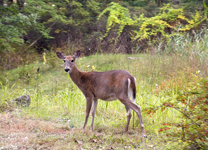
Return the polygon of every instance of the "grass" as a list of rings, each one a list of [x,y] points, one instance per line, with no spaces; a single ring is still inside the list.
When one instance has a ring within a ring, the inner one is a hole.
[[[111,149],[110,144],[115,149],[152,149],[153,147],[157,149],[164,149],[168,148],[168,144],[166,143],[167,137],[157,132],[162,123],[172,121],[177,122],[179,113],[171,109],[163,111],[158,111],[155,115],[150,115],[142,111],[143,118],[146,131],[149,138],[142,142],[138,118],[135,116],[134,130],[132,120],[130,126],[130,131],[124,134],[124,130],[126,123],[126,118],[125,107],[118,101],[109,102],[99,101],[98,104],[95,122],[95,132],[90,131],[90,117],[86,133],[82,133],[81,129],[84,123],[86,102],[84,96],[64,71],[62,64],[64,63],[58,59],[54,59],[53,54],[47,54],[51,56],[46,57],[48,62],[44,65],[42,62],[38,62],[12,70],[6,72],[6,83],[1,85],[1,103],[7,101],[24,94],[29,94],[32,99],[30,107],[22,109],[16,117],[19,115],[24,118],[25,122],[33,120],[41,120],[46,121],[47,127],[42,128],[49,128],[51,123],[57,123],[65,128],[64,134],[50,134],[46,131],[38,129],[37,133],[44,134],[41,138],[38,138],[38,134],[34,134],[32,130],[28,132],[33,136],[26,145],[30,146],[33,145],[40,147],[44,145],[52,147],[55,149],[75,148],[92,149],[96,148],[101,149]],[[193,64],[191,58],[177,55],[158,55],[138,54],[134,55],[116,54],[103,54],[99,55],[93,55],[89,57],[81,57],[77,62],[78,68],[83,71],[92,71],[94,66],[96,71],[104,71],[116,69],[123,69],[127,70],[137,78],[137,96],[136,103],[142,107],[142,110],[154,106],[158,106],[169,99],[173,99],[177,97],[177,91],[171,91],[168,96],[166,92],[157,94],[156,90],[162,83],[171,79],[174,73],[176,78],[189,67],[192,72],[199,70],[202,71],[198,75],[203,76],[207,76],[207,69],[203,71],[204,64],[195,59]],[[39,128],[39,124],[34,123],[35,128]],[[36,72],[38,67],[40,67],[39,73]],[[20,128],[25,128],[25,126],[20,125]],[[27,72],[30,78],[26,77]],[[3,138],[5,144],[7,140]],[[162,141],[163,146],[160,145]]]
[[[137,149],[141,148],[150,149],[157,146],[159,149],[159,143],[155,143],[151,140],[146,143],[142,143],[142,138],[133,130],[131,130],[127,133],[123,133],[120,128],[115,130],[113,127],[95,127],[97,128],[94,132],[87,130],[84,134],[79,128],[69,129],[66,128],[67,125],[58,123],[27,118],[22,116],[17,117],[16,111],[11,113],[1,114],[1,125],[3,125],[1,129],[0,139],[1,149],[26,149],[24,148],[31,149],[133,149]]]
[[[108,102],[99,100],[95,120],[95,132],[90,131],[91,118],[89,118],[87,129],[83,134],[81,129],[84,124],[86,104],[85,98],[81,92],[71,80],[68,74],[64,72],[63,62],[59,60],[53,52],[46,54],[47,63],[43,65],[43,62],[39,61],[12,70],[1,72],[0,81],[0,109],[2,112],[0,118],[5,118],[0,121],[1,130],[0,139],[2,147],[10,149],[15,148],[52,149],[142,149],[180,149],[178,144],[164,134],[158,131],[161,127],[163,123],[170,122],[176,123],[181,120],[179,118],[179,112],[170,108],[163,110],[159,110],[154,114],[148,114],[145,110],[157,107],[168,101],[174,101],[179,94],[192,88],[197,81],[203,77],[207,77],[208,70],[205,49],[207,34],[201,39],[196,35],[195,39],[191,39],[192,45],[189,41],[183,43],[180,41],[186,41],[186,37],[181,38],[177,37],[172,41],[172,44],[176,43],[175,49],[180,52],[168,54],[164,54],[159,51],[155,54],[135,54],[131,55],[123,54],[99,54],[86,57],[81,56],[76,62],[79,69],[83,71],[105,71],[117,69],[123,69],[128,71],[136,77],[137,91],[136,103],[142,107],[142,114],[145,127],[148,137],[146,140],[142,139],[138,119],[135,114],[134,127],[131,119],[129,132],[124,133],[124,129],[126,124],[126,114],[124,105],[118,101]],[[32,100],[30,107],[26,108],[14,108],[7,105],[9,101],[24,94],[29,94]],[[12,135],[14,147],[9,145],[9,140]],[[166,49],[170,52],[172,47],[170,42]],[[28,140],[19,140],[19,138],[25,138]],[[196,44],[197,50],[193,48]],[[40,71],[37,72],[38,67]],[[10,110],[10,112],[4,110]]]

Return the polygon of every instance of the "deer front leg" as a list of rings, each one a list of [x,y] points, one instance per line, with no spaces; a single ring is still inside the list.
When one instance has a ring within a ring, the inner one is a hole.
[[[86,97],[86,116],[84,125],[83,129],[85,130],[89,116],[90,110],[91,110],[92,102],[92,98],[90,97]]]
[[[96,113],[96,109],[98,101],[98,99],[94,99],[92,103],[92,107],[93,105],[92,110],[92,120],[91,127],[93,131],[94,129],[94,118]]]

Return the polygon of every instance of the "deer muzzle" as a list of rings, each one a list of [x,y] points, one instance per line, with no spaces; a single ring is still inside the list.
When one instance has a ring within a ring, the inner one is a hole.
[[[68,72],[70,69],[69,68],[65,68],[65,72]]]

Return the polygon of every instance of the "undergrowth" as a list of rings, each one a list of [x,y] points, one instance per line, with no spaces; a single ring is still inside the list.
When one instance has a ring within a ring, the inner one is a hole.
[[[132,55],[120,54],[102,54],[92,55],[88,57],[81,56],[76,62],[79,69],[83,71],[105,71],[117,69],[123,69],[129,71],[137,80],[137,95],[136,103],[142,107],[142,114],[146,131],[149,138],[145,142],[151,141],[154,143],[163,142],[165,149],[177,148],[177,143],[185,142],[185,148],[203,148],[207,143],[207,120],[203,117],[207,115],[207,107],[201,103],[206,97],[206,82],[202,82],[207,76],[206,44],[206,33],[203,38],[197,38],[197,36],[189,41],[180,43],[180,41],[186,41],[186,38],[179,36],[169,42],[179,41],[175,47],[178,51],[167,53],[145,54],[136,54]],[[22,66],[12,70],[2,72],[1,78],[0,101],[0,111],[5,112],[10,106],[9,101],[17,97],[26,94],[30,95],[32,101],[30,107],[26,108],[22,108],[22,115],[26,116],[33,119],[43,119],[63,123],[67,123],[68,128],[81,128],[84,123],[86,101],[82,93],[71,80],[68,74],[64,72],[63,62],[55,58],[55,53],[51,52],[46,54],[46,62],[35,62],[32,64]],[[102,128],[110,127],[112,129],[118,129],[123,132],[126,122],[125,107],[119,101],[107,102],[99,100],[95,120],[95,130],[99,131]],[[135,114],[133,123],[131,120],[130,130],[132,130],[140,135],[139,121]],[[127,136],[118,139],[112,136],[110,138],[118,143],[126,140]],[[192,118],[196,124],[204,124],[197,128],[189,118]],[[197,107],[193,107],[197,100],[201,100]],[[194,137],[197,131],[200,136]],[[201,140],[202,144],[195,145]],[[134,144],[133,148],[139,148]],[[87,128],[89,129],[90,120]],[[101,130],[100,132],[109,133]],[[79,140],[75,142],[79,144]],[[195,142],[190,142],[191,139]]]

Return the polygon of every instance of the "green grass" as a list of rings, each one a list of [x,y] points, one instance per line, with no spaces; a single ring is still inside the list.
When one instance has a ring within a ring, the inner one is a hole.
[[[6,148],[11,149],[15,147],[8,147],[11,144],[19,145],[19,149],[24,148],[24,144],[28,148],[41,149],[39,148],[61,149],[145,149],[179,149],[184,146],[178,144],[181,138],[168,137],[165,132],[158,132],[163,123],[176,123],[181,121],[180,113],[174,109],[168,107],[164,110],[160,109],[154,113],[149,113],[145,110],[153,110],[165,102],[175,101],[180,94],[194,89],[201,78],[206,78],[208,73],[207,58],[207,45],[208,38],[206,29],[201,32],[191,37],[188,35],[177,35],[170,39],[166,46],[161,42],[158,46],[149,51],[152,54],[134,54],[130,55],[124,54],[102,54],[92,55],[88,57],[81,56],[76,62],[78,67],[81,71],[98,71],[105,71],[119,69],[123,69],[129,71],[132,75],[136,77],[137,91],[136,103],[142,107],[142,115],[148,138],[142,140],[138,117],[134,117],[134,129],[132,118],[128,134],[123,132],[126,124],[126,113],[124,105],[118,101],[108,102],[99,100],[95,120],[95,131],[91,133],[90,129],[91,117],[89,119],[86,132],[82,133],[81,129],[84,124],[86,104],[85,98],[81,92],[71,80],[68,74],[64,72],[63,62],[52,52],[46,54],[47,63],[44,65],[42,61],[35,61],[27,65],[23,65],[15,69],[6,71],[0,71],[0,111],[2,112],[0,118],[0,146],[2,145]],[[32,100],[30,107],[26,108],[17,108],[9,105],[9,101],[24,94],[29,94]],[[172,132],[178,132],[173,127]],[[30,140],[24,141],[26,136]],[[35,56],[38,60],[42,58]],[[9,137],[13,137],[13,142]],[[164,45],[165,50],[161,49]],[[26,56],[29,58],[34,56]],[[40,68],[39,72],[36,71]]]
[[[32,101],[30,107],[22,109],[22,115],[34,119],[40,119],[67,124],[69,129],[72,124],[76,129],[80,129],[84,125],[86,101],[82,93],[71,80],[68,74],[64,72],[63,63],[60,59],[56,58],[54,53],[46,54],[47,63],[35,62],[32,64],[20,67],[3,73],[4,74],[0,91],[0,96],[1,104],[7,101],[24,94],[30,94]],[[93,71],[92,66],[94,66],[96,71],[105,71],[119,69],[123,69],[128,71],[137,78],[137,96],[136,103],[142,107],[142,110],[152,107],[161,105],[164,102],[171,99],[175,100],[180,89],[176,87],[172,87],[172,90],[164,90],[158,93],[155,91],[162,86],[162,82],[170,82],[174,78],[179,78],[183,76],[188,79],[186,75],[186,71],[194,73],[200,69],[199,77],[207,76],[207,65],[198,59],[175,54],[167,55],[162,55],[136,54],[132,55],[118,54],[100,54],[87,57],[81,57],[76,62],[79,69],[83,71]],[[139,138],[141,134],[138,117],[135,114],[134,131],[132,119],[130,126],[130,132],[137,132],[131,136],[128,134],[126,135],[120,134],[113,136],[112,131],[119,132],[123,132],[126,124],[126,113],[124,105],[119,102],[119,101],[107,102],[99,100],[95,120],[95,132],[105,133],[105,136],[99,140],[106,140],[99,146],[104,147],[113,141],[121,147],[127,145],[133,145],[133,148],[142,147],[151,149],[151,145],[157,145],[158,149],[162,149],[159,144],[163,141],[164,145],[168,146],[164,139],[168,140],[168,137],[164,137],[158,130],[164,122],[177,122],[179,113],[172,109],[167,109],[164,111],[157,111],[155,115],[150,115],[142,111],[142,115],[147,134],[150,138],[143,144],[139,139],[131,141],[131,138]],[[78,135],[72,134],[69,139],[82,139],[82,142],[88,141],[87,135],[83,135],[78,131]],[[91,118],[89,118],[87,130],[89,130]],[[90,146],[90,143],[89,143],[84,146],[87,150]],[[40,72],[37,74],[37,68],[40,67]],[[130,56],[136,59],[129,59]],[[79,145],[75,140],[74,144]],[[27,78],[26,74],[27,74],[31,77]],[[138,142],[137,147],[134,142]],[[96,135],[90,134],[91,137]],[[89,138],[94,139],[94,137]]]

